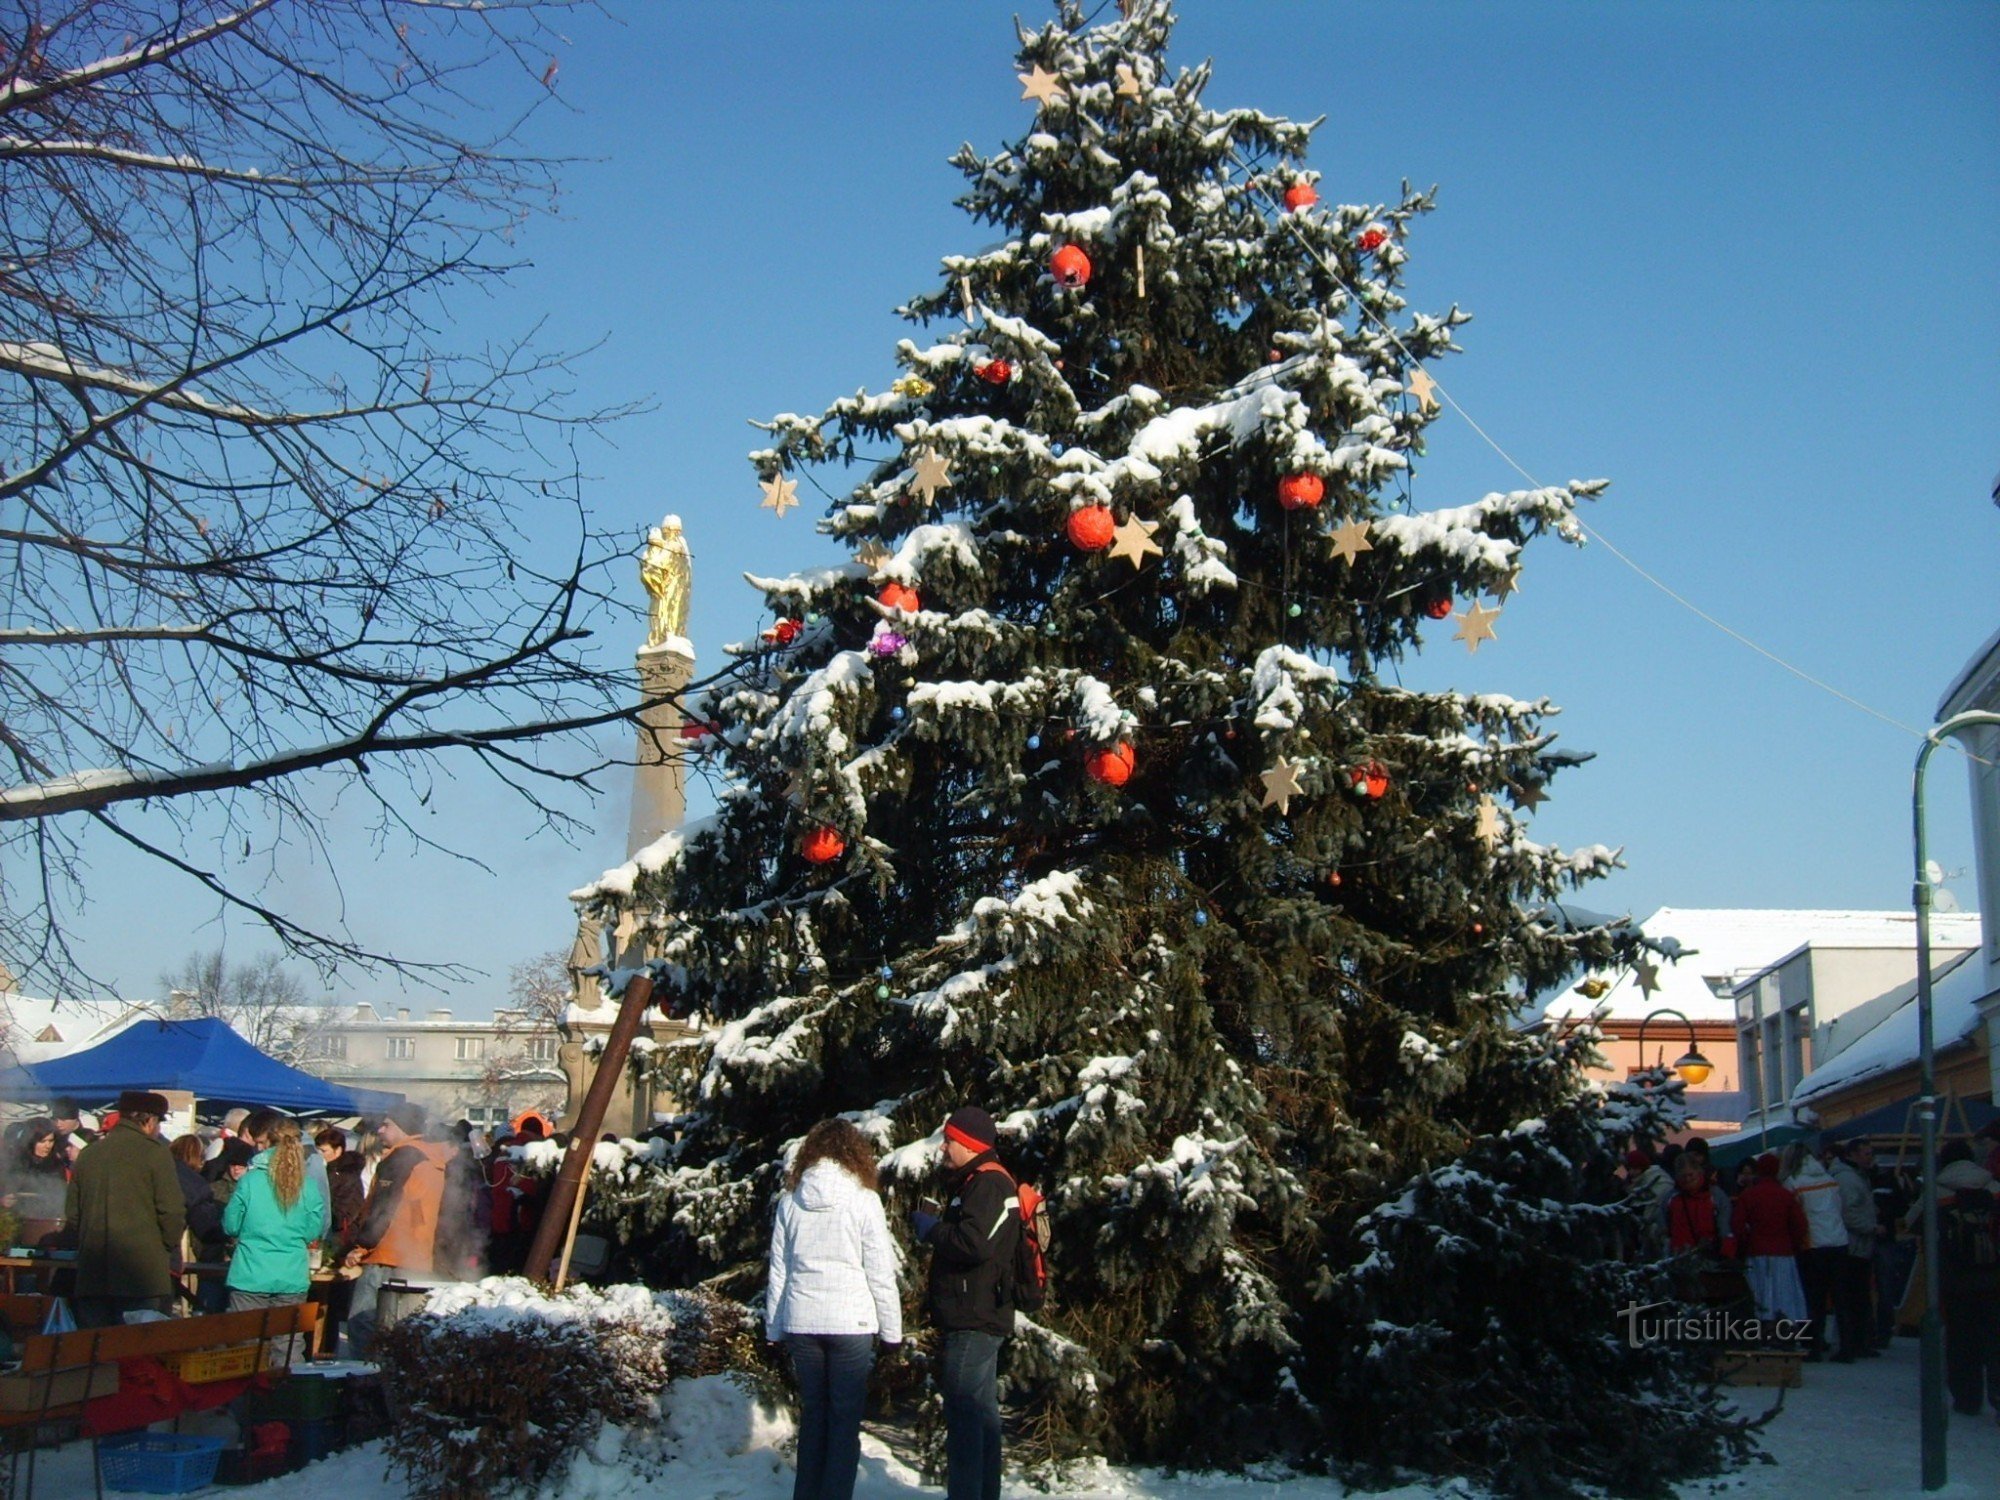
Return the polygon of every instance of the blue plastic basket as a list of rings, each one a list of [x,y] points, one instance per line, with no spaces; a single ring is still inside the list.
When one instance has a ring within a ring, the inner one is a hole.
[[[225,1443],[222,1438],[139,1432],[101,1438],[97,1449],[105,1488],[153,1494],[184,1494],[212,1485]]]

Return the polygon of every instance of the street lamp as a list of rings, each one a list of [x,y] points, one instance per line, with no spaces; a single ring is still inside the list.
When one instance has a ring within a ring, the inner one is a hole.
[[[1941,1318],[1938,1307],[1940,1282],[1937,1168],[1937,1109],[1933,1031],[1933,1008],[1929,919],[1932,897],[1927,858],[1924,790],[1928,760],[1941,743],[1974,726],[2000,727],[2000,713],[1973,711],[1958,714],[1933,728],[1926,736],[1915,763],[1913,786],[1915,877],[1913,889],[1916,929],[1920,1074],[1919,1112],[1923,1169],[1923,1246],[1927,1303],[1920,1323],[1921,1483],[1926,1491],[1941,1489],[1947,1481],[1946,1418]]]
[[[1673,1064],[1673,1071],[1690,1087],[1696,1087],[1705,1082],[1713,1070],[1713,1064],[1699,1052],[1693,1024],[1681,1011],[1671,1008],[1657,1008],[1641,1020],[1638,1037],[1640,1065],[1644,1069],[1644,1046],[1647,1026],[1654,1018],[1665,1015],[1677,1018],[1687,1029],[1689,1046],[1687,1052]]]

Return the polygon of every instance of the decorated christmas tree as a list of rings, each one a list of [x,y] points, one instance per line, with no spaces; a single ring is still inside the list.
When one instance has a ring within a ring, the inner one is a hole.
[[[1436,1236],[1400,1233],[1385,1205],[1444,1202],[1452,1164],[1489,1159],[1493,1200],[1530,1191],[1549,1235],[1523,1251],[1540,1295],[1574,1269],[1592,1307],[1642,1280],[1617,1268],[1611,1129],[1579,1081],[1578,1045],[1525,1038],[1512,1023],[1525,995],[1637,953],[1631,928],[1564,918],[1557,899],[1616,862],[1609,848],[1564,852],[1534,841],[1525,819],[1572,756],[1554,747],[1549,702],[1403,689],[1393,665],[1424,642],[1459,652],[1488,641],[1533,539],[1581,540],[1572,513],[1599,483],[1495,494],[1452,509],[1415,509],[1407,485],[1439,406],[1424,366],[1452,352],[1462,313],[1411,311],[1400,289],[1411,238],[1432,199],[1406,188],[1388,205],[1322,202],[1306,124],[1204,104],[1208,67],[1168,71],[1168,7],[1143,0],[1094,29],[1073,4],[1020,44],[1026,137],[989,157],[962,149],[966,211],[998,232],[992,248],[945,258],[939,283],[901,310],[927,337],[900,342],[887,388],[767,423],[773,442],[751,457],[781,519],[805,478],[831,497],[820,527],[852,550],[853,563],[753,581],[776,615],[739,684],[703,706],[704,751],[725,787],[716,816],[655,848],[598,899],[648,930],[664,1005],[705,1028],[702,1044],[667,1055],[687,1106],[653,1212],[655,1274],[755,1292],[785,1153],[818,1118],[844,1112],[873,1135],[904,1207],[929,1180],[944,1114],[971,1101],[999,1119],[1004,1160],[1047,1192],[1055,1215],[1052,1304],[1009,1345],[1007,1379],[1052,1449],[1160,1459],[1424,1453],[1423,1402],[1387,1403],[1405,1430],[1391,1438],[1348,1422],[1371,1352],[1419,1379],[1449,1377],[1448,1362],[1371,1329],[1404,1304],[1439,1328],[1488,1322],[1437,1279]],[[1553,1359],[1524,1360],[1519,1406],[1589,1397],[1599,1423],[1686,1389],[1681,1365],[1597,1360],[1578,1390],[1548,1390]],[[1433,1457],[1466,1469],[1504,1469],[1474,1442]],[[1617,1342],[1612,1322],[1555,1335],[1595,1349]],[[1528,1119],[1548,1131],[1511,1183]]]

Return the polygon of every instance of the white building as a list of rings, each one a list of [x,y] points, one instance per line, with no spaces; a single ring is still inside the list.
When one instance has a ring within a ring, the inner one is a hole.
[[[1904,1004],[1916,979],[1915,916],[1913,912],[1824,913],[1822,927],[1793,949],[1742,978],[1732,987],[1740,1070],[1746,1089],[1745,1129],[1791,1123],[1800,1083],[1874,1030]],[[1934,915],[1930,932],[1934,969],[1940,969],[1981,946],[1981,923],[1977,914]]]
[[[357,1004],[313,1039],[309,1069],[337,1082],[399,1093],[426,1108],[438,1124],[467,1120],[479,1127],[497,1126],[530,1108],[557,1120],[565,1109],[568,1087],[557,1057],[561,1040],[553,1025],[519,1011],[501,1010],[490,1020],[457,1018],[450,1009],[432,1009],[417,1017],[409,1008],[378,1008],[366,1002]]]

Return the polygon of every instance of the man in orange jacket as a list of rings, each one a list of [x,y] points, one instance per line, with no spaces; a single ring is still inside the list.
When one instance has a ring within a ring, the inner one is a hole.
[[[421,1106],[405,1103],[381,1122],[377,1133],[387,1149],[377,1169],[359,1227],[345,1263],[365,1267],[355,1285],[347,1334],[354,1354],[366,1358],[378,1321],[377,1301],[381,1288],[392,1281],[429,1278],[435,1266],[435,1245],[452,1147],[424,1139],[427,1118]]]

